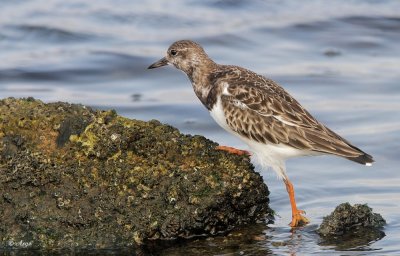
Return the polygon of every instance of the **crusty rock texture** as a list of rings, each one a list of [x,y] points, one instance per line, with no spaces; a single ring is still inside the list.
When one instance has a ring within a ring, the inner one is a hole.
[[[8,98],[0,101],[0,248],[101,248],[133,246],[156,240],[192,237],[198,235],[211,235],[227,231],[236,226],[262,219],[272,220],[272,212],[268,205],[269,192],[260,175],[255,172],[247,157],[233,155],[214,149],[217,144],[201,136],[182,135],[176,128],[154,121],[146,122],[128,119],[117,115],[114,111],[96,111],[84,106],[58,102],[47,104],[31,98],[25,99]]]
[[[343,249],[355,247],[368,244],[372,241],[378,240],[385,236],[385,234],[382,229],[386,222],[381,215],[372,211],[372,209],[365,204],[356,204],[353,206],[348,203],[342,203],[336,207],[336,209],[329,215],[323,218],[323,222],[322,223],[317,231],[322,239],[322,244],[329,245],[340,245]]]

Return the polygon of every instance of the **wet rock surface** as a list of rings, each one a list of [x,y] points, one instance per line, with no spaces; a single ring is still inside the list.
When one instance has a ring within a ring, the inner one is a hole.
[[[382,229],[386,222],[381,215],[372,211],[372,209],[365,204],[356,204],[353,206],[348,203],[342,203],[329,215],[323,218],[323,221],[317,231],[321,238],[321,244],[326,245],[334,245],[339,246],[343,249],[357,247],[355,246],[368,244],[369,242],[378,240],[385,236],[385,234]]]
[[[191,237],[199,235],[212,235],[227,231],[237,226],[263,219],[272,220],[272,211],[268,205],[269,192],[260,175],[256,172],[246,156],[238,156],[215,150],[217,144],[201,136],[182,135],[176,128],[154,121],[146,122],[124,118],[111,111],[96,111],[88,107],[60,102],[48,104],[32,99],[8,99],[0,100],[0,248],[113,248],[139,245],[160,240]]]

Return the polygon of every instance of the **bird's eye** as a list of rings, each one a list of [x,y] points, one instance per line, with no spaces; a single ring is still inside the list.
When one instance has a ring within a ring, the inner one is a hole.
[[[177,53],[177,51],[175,50],[171,50],[170,53],[171,55],[175,56]]]

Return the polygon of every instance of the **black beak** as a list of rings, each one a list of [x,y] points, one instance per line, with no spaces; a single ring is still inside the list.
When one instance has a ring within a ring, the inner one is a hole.
[[[149,66],[148,69],[151,69],[161,67],[167,65],[168,65],[168,61],[165,57],[161,59]]]

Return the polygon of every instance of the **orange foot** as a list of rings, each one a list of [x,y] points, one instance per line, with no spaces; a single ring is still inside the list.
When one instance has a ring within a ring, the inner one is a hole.
[[[217,146],[216,149],[219,150],[227,151],[227,152],[238,155],[244,155],[251,156],[251,153],[247,151],[243,150],[240,150],[232,147],[224,146]]]
[[[305,211],[297,209],[297,210],[292,216],[292,220],[290,224],[288,224],[292,227],[296,227],[303,226],[309,223],[310,221],[305,217],[301,215],[306,213],[305,212]]]
[[[292,210],[292,220],[290,224],[288,224],[292,227],[296,227],[303,226],[310,222],[306,217],[302,216],[302,214],[305,214],[305,211],[301,210],[298,209],[296,203],[295,197],[293,184],[291,183],[287,177],[286,176],[283,180],[286,186],[287,192],[288,192]]]

